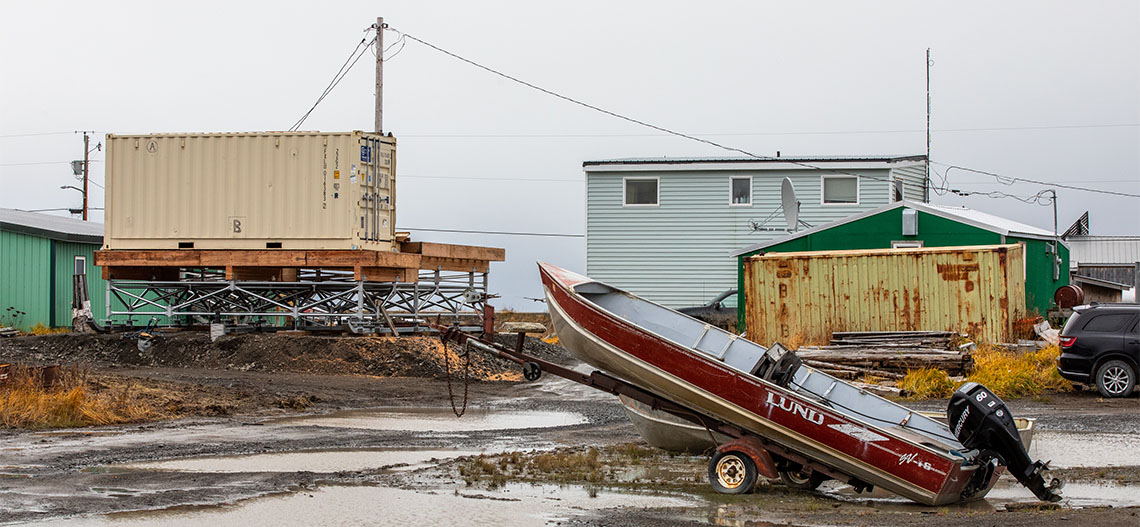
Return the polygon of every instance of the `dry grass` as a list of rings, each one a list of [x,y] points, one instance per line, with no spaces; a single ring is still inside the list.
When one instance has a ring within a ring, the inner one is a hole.
[[[913,399],[942,398],[949,397],[956,390],[956,385],[950,378],[946,371],[935,368],[924,368],[917,370],[909,370],[900,383],[899,388],[908,393],[907,397]]]
[[[52,386],[45,387],[37,370],[13,364],[10,376],[0,388],[0,426],[7,428],[56,428],[114,424],[146,420],[155,417],[155,412],[147,406],[136,403],[132,399],[129,386],[125,386],[116,393],[95,394],[89,389],[86,372],[75,369],[63,371]]]
[[[973,353],[974,367],[967,379],[984,385],[998,396],[1012,398],[1042,395],[1046,390],[1063,391],[1072,391],[1072,384],[1057,373],[1056,366],[1060,350],[1056,345],[1032,352],[1017,352],[989,346],[983,346]]]
[[[58,328],[53,328],[46,326],[41,323],[38,323],[30,328],[28,332],[29,334],[37,336],[55,334],[69,333],[71,329],[62,327]]]
[[[992,346],[980,346],[972,355],[974,366],[966,380],[982,384],[1001,398],[1037,397],[1048,391],[1073,391],[1072,383],[1062,378],[1055,367],[1061,350],[1055,345],[1031,352],[1018,352]],[[960,384],[952,381],[944,370],[925,368],[909,371],[898,387],[909,393],[908,398],[917,399],[949,397]]]

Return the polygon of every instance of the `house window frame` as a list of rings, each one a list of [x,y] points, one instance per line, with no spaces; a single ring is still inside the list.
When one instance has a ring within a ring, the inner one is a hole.
[[[908,248],[924,248],[924,240],[891,240],[891,249]]]
[[[729,206],[734,207],[751,207],[753,203],[754,191],[754,186],[753,177],[749,175],[750,176],[730,176],[729,179],[728,196]],[[738,179],[743,180],[748,180],[748,201],[745,203],[733,203],[733,182]]]
[[[86,256],[78,255],[73,258],[73,275],[78,275],[77,270],[82,269],[82,273],[85,277],[86,273]],[[82,266],[79,266],[80,262],[82,262]]]
[[[861,204],[861,177],[857,175],[820,175],[820,204],[823,206],[857,206]],[[826,179],[854,179],[856,183],[856,194],[854,202],[826,202]]]
[[[660,178],[656,176],[626,176],[622,178],[622,207],[637,208],[656,207],[660,207]],[[629,204],[627,195],[628,183],[630,180],[639,181],[654,181],[656,191],[655,202],[651,204]]]

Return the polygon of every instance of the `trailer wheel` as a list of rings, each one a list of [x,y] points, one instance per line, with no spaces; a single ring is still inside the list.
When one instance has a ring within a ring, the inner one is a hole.
[[[758,472],[753,461],[745,454],[738,451],[717,452],[709,462],[709,477],[711,485],[718,493],[729,494],[741,494],[749,492],[754,486],[758,477]]]
[[[799,468],[779,471],[779,475],[782,482],[789,487],[804,490],[813,490],[819,487],[826,477],[816,472],[806,473],[802,468],[797,466]]]

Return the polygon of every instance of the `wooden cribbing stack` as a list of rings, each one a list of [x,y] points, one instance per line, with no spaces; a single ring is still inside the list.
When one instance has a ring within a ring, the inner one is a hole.
[[[924,368],[938,368],[946,371],[951,375],[962,375],[968,370],[971,360],[968,352],[956,349],[950,349],[957,334],[952,332],[930,331],[904,331],[900,332],[836,332],[832,334],[831,346],[800,347],[795,353],[808,365],[822,369],[831,374],[849,378],[867,374],[879,377],[899,379],[909,370]]]

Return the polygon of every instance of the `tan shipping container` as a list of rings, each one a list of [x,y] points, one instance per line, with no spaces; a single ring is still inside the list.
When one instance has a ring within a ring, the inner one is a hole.
[[[833,331],[960,331],[987,342],[1007,342],[1013,332],[1013,323],[1025,314],[1025,271],[1021,245],[986,246],[776,253],[746,258],[744,271],[745,309],[748,339],[766,345],[779,341],[791,347],[828,344]]]
[[[106,249],[348,249],[395,250],[395,138],[356,131],[331,133],[295,132],[107,135],[105,242]]]

